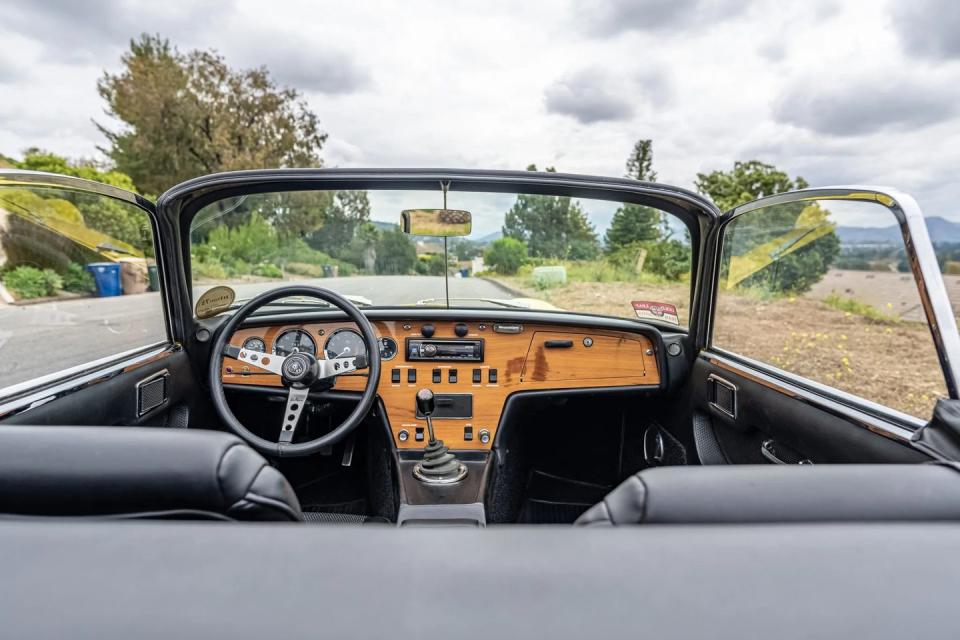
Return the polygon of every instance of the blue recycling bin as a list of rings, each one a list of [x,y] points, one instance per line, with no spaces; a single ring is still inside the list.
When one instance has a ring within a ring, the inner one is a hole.
[[[121,276],[121,265],[117,263],[91,263],[86,265],[86,270],[92,274],[95,282],[97,297],[109,297],[122,295]]]

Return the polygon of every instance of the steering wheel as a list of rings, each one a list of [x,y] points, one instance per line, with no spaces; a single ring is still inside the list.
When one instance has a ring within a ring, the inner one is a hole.
[[[209,372],[209,379],[214,406],[221,419],[235,433],[263,454],[284,457],[307,456],[342,440],[357,427],[370,410],[375,400],[380,376],[380,356],[378,339],[371,324],[355,305],[342,296],[324,288],[301,285],[291,285],[273,289],[254,297],[242,306],[223,326],[213,344]],[[242,322],[258,309],[274,301],[289,296],[307,296],[320,299],[342,310],[359,328],[367,351],[365,355],[320,360],[310,353],[296,353],[286,356],[250,351],[227,343]],[[253,434],[235,416],[226,401],[221,374],[223,357],[231,357],[251,366],[279,375],[284,386],[288,389],[286,406],[279,438],[275,443]],[[293,437],[311,387],[329,388],[335,377],[365,368],[369,370],[366,385],[357,405],[344,422],[327,434],[305,442],[293,443]]]

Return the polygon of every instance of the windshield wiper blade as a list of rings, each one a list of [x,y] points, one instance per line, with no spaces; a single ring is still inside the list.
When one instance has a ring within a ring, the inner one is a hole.
[[[511,308],[526,309],[530,306],[524,303],[505,299],[478,297],[461,297],[457,298],[429,298],[418,300],[416,303],[417,306],[425,306],[438,303],[457,302],[485,302],[491,304]]]
[[[266,306],[273,306],[275,305],[293,308],[302,308],[307,309],[319,307],[330,308],[334,308],[334,306],[326,301],[306,296],[292,296],[270,302]],[[360,296],[344,295],[345,298],[355,305],[363,308],[372,307],[373,303],[368,299]],[[236,300],[229,308],[231,310],[238,308],[251,300],[251,297]]]

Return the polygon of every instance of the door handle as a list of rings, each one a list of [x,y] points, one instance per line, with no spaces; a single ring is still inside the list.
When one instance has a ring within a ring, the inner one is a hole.
[[[545,348],[573,348],[573,340],[548,340],[544,342]]]
[[[809,465],[814,463],[809,458],[800,458],[792,462],[788,461],[778,454],[776,442],[772,439],[766,439],[761,444],[761,454],[769,461],[775,464],[792,464]]]

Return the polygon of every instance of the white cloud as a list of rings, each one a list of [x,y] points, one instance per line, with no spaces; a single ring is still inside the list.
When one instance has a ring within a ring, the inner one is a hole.
[[[960,62],[951,61],[950,30],[933,49],[918,47],[915,35],[927,28],[919,18],[905,19],[899,1],[890,6],[870,0],[800,3],[684,0],[680,2],[546,1],[433,2],[414,0],[390,7],[344,2],[219,0],[215,3],[134,1],[54,4],[17,0],[0,21],[0,40],[18,56],[0,61],[0,153],[15,154],[35,144],[64,154],[90,156],[105,142],[90,121],[105,117],[94,85],[105,69],[116,70],[128,40],[145,30],[169,37],[182,49],[215,48],[237,67],[268,66],[280,81],[300,87],[330,137],[323,154],[328,166],[443,166],[521,170],[530,162],[570,172],[618,175],[635,139],[654,139],[654,167],[662,181],[692,188],[696,173],[730,166],[736,160],[760,159],[819,185],[842,182],[887,183],[914,194],[929,214],[960,218],[960,188],[952,178],[960,162],[956,133],[960,120],[951,100],[960,84]]]

